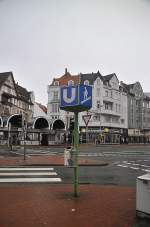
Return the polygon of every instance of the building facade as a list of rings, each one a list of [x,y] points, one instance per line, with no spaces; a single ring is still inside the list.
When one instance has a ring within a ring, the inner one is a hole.
[[[33,105],[32,98],[34,96],[33,92],[28,92],[27,90],[16,83],[15,84],[14,78],[12,72],[6,72],[4,73],[0,73],[0,116],[3,117],[12,115],[17,114],[23,114],[27,115],[28,120],[29,119],[33,117],[33,113],[32,108]]]
[[[150,141],[150,97],[146,94],[143,91],[141,84],[138,82],[137,82],[133,84],[126,84],[122,82],[121,81],[121,86],[126,90],[128,99],[128,134],[129,142],[134,143],[145,143]]]
[[[93,87],[93,92],[92,96],[93,102],[92,107],[89,112],[81,112],[79,115],[79,123],[80,137],[81,143],[88,139],[88,142],[111,143],[120,143],[120,140],[126,140],[127,134],[128,121],[127,116],[127,94],[124,89],[121,88],[116,74],[111,74],[106,76],[102,76],[99,71],[96,73],[72,75],[66,69],[64,75],[60,77],[54,79],[52,83],[48,87],[48,117],[51,122],[51,128],[56,131],[56,135],[59,135],[56,141],[62,141],[65,131],[67,138],[70,131],[70,124],[73,117],[73,113],[67,112],[59,109],[60,101],[60,90],[61,86],[68,86],[81,84],[90,85]],[[84,121],[84,115],[88,114],[90,115],[90,120],[87,128]],[[60,135],[60,131],[62,131],[62,135]]]
[[[10,133],[11,135],[10,139],[11,139],[13,143],[17,143],[19,139],[22,135],[21,134],[21,130],[23,122],[27,122],[31,120],[33,117],[33,100],[34,94],[33,92],[29,92],[24,88],[17,83],[15,81],[12,72],[3,72],[5,73],[0,73],[0,117],[1,121],[0,134],[0,138],[1,144],[5,144],[9,139]]]

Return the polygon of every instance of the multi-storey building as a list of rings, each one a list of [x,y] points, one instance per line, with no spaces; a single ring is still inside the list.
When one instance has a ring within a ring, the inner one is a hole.
[[[122,82],[121,81],[121,86],[124,88],[127,93],[128,101],[128,130],[129,142],[147,142],[149,141],[150,133],[149,135],[150,129],[150,97],[147,96],[149,95],[144,94],[143,91],[141,84],[138,82],[137,82],[133,84],[128,84],[128,85]]]
[[[49,85],[48,86],[47,93],[48,91],[48,101],[47,116],[51,123],[51,131],[52,129],[54,133],[52,134],[50,139],[52,142],[55,141],[59,143],[64,142],[66,134],[67,130],[68,131],[70,123],[70,119],[74,117],[73,113],[60,110],[60,87],[63,86],[74,85],[78,85],[79,83],[79,75],[71,75],[65,68],[65,74],[62,76],[58,78],[54,78],[51,84]]]
[[[60,86],[83,84],[93,86],[93,92],[92,96],[93,102],[92,107],[88,114],[92,116],[91,117],[88,126],[88,137],[89,142],[93,142],[97,141],[105,143],[119,143],[121,139],[126,141],[127,131],[127,95],[124,89],[119,86],[119,82],[117,77],[114,73],[106,76],[102,76],[99,71],[96,73],[84,74],[80,73],[79,75],[71,75],[66,69],[64,75],[60,77],[53,80],[52,84],[48,86],[48,117],[51,121],[51,128],[57,131],[55,135],[56,135],[55,140],[62,141],[62,137],[64,130],[68,131],[71,117],[73,119],[73,113],[67,112],[59,109],[60,101]],[[85,138],[85,131],[87,130],[82,116],[87,114],[86,112],[82,112],[79,116],[80,139],[83,141]],[[62,134],[59,133],[62,129]]]
[[[93,88],[93,102],[91,110],[88,112],[92,115],[88,125],[89,136],[89,140],[93,142],[96,137],[102,142],[107,143],[119,143],[122,139],[122,141],[126,140],[127,132],[127,96],[125,92],[121,88],[119,85],[119,81],[116,74],[112,74],[104,76],[101,75],[99,71],[97,73],[85,74],[80,74],[80,84],[90,84]],[[80,125],[83,130],[85,125],[82,117],[80,117]],[[83,115],[86,113],[81,113]]]
[[[15,82],[12,72],[3,72],[5,73],[0,73],[0,114],[1,126],[0,130],[1,135],[1,139],[4,140],[7,138],[10,133],[7,131],[14,131],[10,134],[12,134],[13,140],[17,141],[18,136],[19,132],[18,128],[21,128],[23,120],[27,122],[31,120],[33,116],[33,110],[32,105],[33,107],[33,101],[34,93],[32,92],[28,92],[27,90],[16,83]]]
[[[17,114],[26,114],[28,118],[32,118],[33,116],[32,108],[31,108],[33,104],[31,97],[33,96],[33,92],[28,92],[27,90],[16,83],[15,84],[14,78],[12,72],[7,72],[3,73],[0,73],[0,116],[3,117],[12,115]]]

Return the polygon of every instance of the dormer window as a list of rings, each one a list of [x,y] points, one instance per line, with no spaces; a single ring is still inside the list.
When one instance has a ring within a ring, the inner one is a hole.
[[[74,81],[70,80],[69,82],[68,80],[68,86],[73,86],[74,85]]]
[[[100,78],[97,78],[97,85],[100,85]]]
[[[89,85],[89,81],[87,80],[85,80],[84,83],[84,85]]]
[[[54,85],[57,86],[59,86],[59,81],[54,81]]]

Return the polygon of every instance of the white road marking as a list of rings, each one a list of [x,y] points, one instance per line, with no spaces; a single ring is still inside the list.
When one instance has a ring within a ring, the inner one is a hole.
[[[123,167],[127,167],[129,166],[119,164],[119,165],[116,166]]]
[[[9,173],[0,173],[0,176],[40,176],[40,175],[44,176],[48,176],[57,175],[57,173],[55,172],[16,172],[12,173],[8,172]]]
[[[143,170],[141,171],[150,172],[150,170],[145,169],[141,169]]]
[[[132,169],[138,170],[140,168],[134,167],[129,167]]]
[[[150,166],[144,165],[140,165],[143,167],[145,167],[150,168]]]
[[[41,171],[51,171],[55,169],[53,168],[44,168],[46,167],[40,168],[38,168],[34,167],[36,168],[22,167],[18,168],[14,167],[7,167],[9,168],[3,167],[5,168],[0,168],[0,171],[25,171],[23,170],[31,171],[35,171],[33,170],[38,171],[36,170]]]
[[[61,178],[57,177],[57,173],[51,170],[54,170],[54,168],[37,167],[38,168],[20,167],[7,167],[2,168],[1,166],[0,171],[0,183],[35,183],[45,183],[52,182],[50,183],[60,182],[62,181]]]
[[[61,182],[61,179],[59,178],[6,178],[4,179],[0,179],[0,183],[32,183],[32,182],[36,183],[40,183],[44,182],[42,183],[51,182]]]

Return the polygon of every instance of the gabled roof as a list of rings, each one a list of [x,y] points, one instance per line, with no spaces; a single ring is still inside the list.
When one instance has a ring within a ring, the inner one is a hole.
[[[144,100],[149,101],[150,101],[150,97],[146,95],[144,95]]]
[[[15,84],[15,85],[18,97],[20,99],[23,101],[30,103],[31,103],[30,96],[30,92],[27,91],[26,88],[21,87],[23,86],[18,85],[18,83]]]
[[[47,113],[47,107],[43,105],[40,103],[36,102],[36,104],[41,108],[39,109],[43,109],[42,110],[46,115]]]
[[[68,85],[68,81],[71,80],[74,82],[74,85],[80,84],[79,83],[80,80],[79,75],[71,75],[67,70],[66,68],[65,70],[65,74],[60,77],[56,78],[55,77],[51,85],[54,85],[54,82],[57,81],[58,81],[60,86],[63,86]]]
[[[148,92],[144,93],[144,99],[148,101],[150,101],[150,93],[146,93]]]
[[[130,92],[130,89],[134,89],[133,88],[135,84],[125,84],[125,83],[121,81],[121,86],[125,88],[127,92]]]
[[[12,76],[14,82],[14,80],[12,72],[2,72],[4,73],[0,73],[0,87],[3,85],[10,75]]]
[[[68,81],[70,80],[74,81],[75,86],[76,85],[80,83],[80,84],[84,84],[84,81],[88,80],[89,81],[89,85],[93,85],[94,82],[98,77],[104,82],[111,80],[114,75],[117,79],[119,83],[119,81],[115,73],[110,74],[105,76],[101,76],[103,75],[98,71],[95,73],[91,72],[93,73],[81,73],[78,75],[71,75],[67,70],[66,68],[65,70],[65,74],[63,76],[56,78],[55,77],[51,85],[54,85],[54,82],[57,81],[59,82],[59,86],[68,85]]]
[[[115,76],[117,79],[119,83],[119,81],[117,77],[115,73],[111,73],[113,74],[109,74],[105,76],[103,76],[104,81],[109,81]]]
[[[138,87],[142,92],[143,93],[142,87],[141,86],[139,82],[138,81],[134,83],[130,84],[126,84],[121,81],[120,84],[126,91],[127,92],[131,95],[134,96],[136,96],[136,93],[134,91],[136,88],[137,85]]]
[[[103,82],[103,77],[100,73],[99,71],[96,73],[92,73],[94,72],[85,74],[80,73],[80,83],[83,84],[84,84],[84,81],[88,80],[89,81],[89,85],[92,85],[97,78],[98,76]]]

